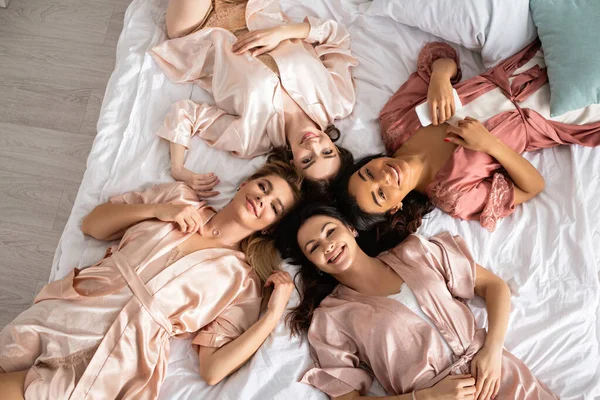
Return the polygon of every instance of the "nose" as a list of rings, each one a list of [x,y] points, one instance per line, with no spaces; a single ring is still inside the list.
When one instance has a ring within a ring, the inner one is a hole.
[[[332,252],[334,248],[335,247],[333,241],[332,243],[331,241],[327,243],[325,247],[325,254],[328,254]]]
[[[263,204],[264,200],[260,195],[256,195],[255,199],[257,207],[257,212],[260,217],[261,212],[263,208]]]

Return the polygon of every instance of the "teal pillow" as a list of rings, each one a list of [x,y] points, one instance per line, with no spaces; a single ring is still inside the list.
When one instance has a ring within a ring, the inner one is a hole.
[[[538,29],[538,34],[541,40],[548,74],[551,93],[551,116],[557,116],[573,110],[583,108],[593,103],[600,103],[600,0],[530,0],[530,6],[534,23]]]

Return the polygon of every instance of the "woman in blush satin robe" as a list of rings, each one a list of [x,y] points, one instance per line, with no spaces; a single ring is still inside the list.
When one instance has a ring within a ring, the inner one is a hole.
[[[288,319],[294,333],[307,332],[316,366],[305,373],[301,381],[316,387],[335,399],[360,399],[365,397],[374,375],[390,396],[384,398],[398,400],[459,399],[548,400],[558,398],[542,383],[536,379],[524,363],[503,348],[510,310],[510,292],[506,283],[494,274],[475,263],[463,240],[448,233],[439,234],[429,239],[418,235],[409,235],[403,242],[373,258],[366,255],[357,244],[354,231],[339,211],[329,206],[312,205],[300,211],[293,226],[299,227],[296,238],[284,248],[300,265],[300,305],[292,311]],[[477,327],[475,319],[465,301],[476,294],[485,299],[488,316],[488,330]]]
[[[217,177],[197,174],[184,168],[184,155],[196,135],[212,147],[231,152],[238,157],[249,158],[288,146],[287,155],[309,181],[325,184],[336,176],[342,164],[352,163],[352,154],[332,143],[341,135],[332,122],[350,115],[355,105],[355,90],[351,70],[357,63],[349,48],[349,34],[343,26],[332,20],[323,21],[312,17],[305,18],[304,22],[295,24],[283,13],[275,0],[251,0],[247,2],[230,2],[216,1],[214,14],[204,17],[209,7],[196,0],[172,0],[167,11],[167,32],[177,37],[201,27],[198,31],[169,40],[153,48],[150,54],[173,83],[194,82],[213,95],[214,105],[183,100],[172,105],[157,135],[171,142],[172,173],[175,179],[187,182],[204,197],[215,195],[213,188],[218,182]]]
[[[105,259],[85,269],[75,269],[64,278],[46,285],[37,297],[33,306],[22,313],[0,332],[0,391],[2,399],[156,399],[166,372],[171,338],[191,336],[198,349],[201,376],[212,386],[241,366],[257,349],[276,325],[294,288],[288,273],[276,271],[268,256],[277,254],[274,246],[267,248],[261,231],[272,226],[299,201],[301,180],[289,164],[271,160],[243,184],[231,202],[219,213],[199,201],[196,193],[184,183],[161,184],[144,191],[112,196],[107,203],[98,206],[83,220],[82,231],[104,241],[122,237],[119,244],[108,249]],[[259,320],[263,284],[274,288],[265,312]]]
[[[462,82],[458,56],[454,49],[445,43],[427,43],[419,53],[417,69],[389,101],[380,113],[382,135],[389,157],[368,158],[357,163],[351,170],[341,201],[362,214],[363,221],[399,217],[411,220],[409,203],[423,203],[423,195],[442,210],[456,218],[479,221],[489,232],[494,230],[498,220],[512,214],[516,205],[526,202],[541,192],[545,185],[543,177],[520,153],[569,144],[600,146],[600,105],[594,105],[556,117],[550,117],[550,93],[544,59],[538,40],[523,50],[482,74]],[[426,100],[434,123],[423,128],[414,109]],[[464,107],[456,111],[452,91],[454,85]],[[361,231],[367,227],[356,225]]]

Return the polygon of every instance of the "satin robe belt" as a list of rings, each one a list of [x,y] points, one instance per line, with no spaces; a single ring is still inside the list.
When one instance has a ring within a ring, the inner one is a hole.
[[[455,359],[454,363],[445,369],[432,379],[425,384],[418,387],[418,389],[429,388],[433,386],[450,374],[456,369],[461,368],[468,364],[485,343],[486,333],[485,329],[478,329],[475,333],[474,337],[469,346],[461,356]]]
[[[131,266],[125,256],[118,252],[112,254],[112,258],[119,271],[127,283],[133,294],[147,311],[156,323],[162,327],[170,336],[173,336],[173,327],[169,320],[165,316],[144,282],[141,279]]]

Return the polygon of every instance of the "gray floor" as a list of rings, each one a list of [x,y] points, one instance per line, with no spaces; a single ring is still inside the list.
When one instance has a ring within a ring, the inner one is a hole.
[[[114,67],[116,46],[126,8],[131,0],[11,0],[7,9],[0,8],[0,329],[31,304],[38,291],[47,282],[55,248],[68,217],[84,171],[86,162],[96,131],[96,124],[107,81]]]

